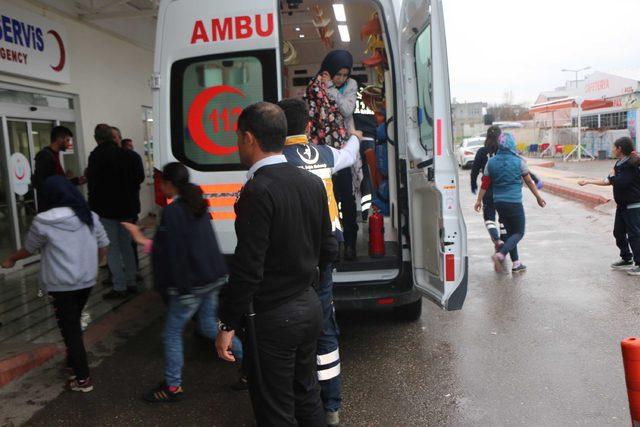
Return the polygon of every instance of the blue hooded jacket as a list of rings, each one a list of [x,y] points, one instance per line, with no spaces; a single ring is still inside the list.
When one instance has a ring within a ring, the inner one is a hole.
[[[488,161],[485,171],[485,175],[490,177],[493,194],[494,203],[498,202],[513,203],[522,203],[522,187],[523,181],[522,177],[530,173],[525,162],[517,153],[515,147],[515,140],[511,134],[507,133],[503,133],[500,137],[498,153]]]

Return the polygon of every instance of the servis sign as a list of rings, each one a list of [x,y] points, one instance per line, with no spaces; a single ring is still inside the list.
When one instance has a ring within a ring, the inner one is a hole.
[[[66,31],[64,26],[47,18],[17,7],[5,0],[0,0],[0,71],[21,76],[61,83],[70,83],[70,76],[68,58],[68,45]]]

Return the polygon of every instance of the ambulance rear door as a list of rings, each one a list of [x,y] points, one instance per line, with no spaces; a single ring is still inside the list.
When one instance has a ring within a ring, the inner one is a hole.
[[[405,140],[407,165],[407,190],[409,210],[410,241],[414,286],[426,296],[448,310],[460,310],[466,297],[467,283],[467,253],[466,230],[460,206],[457,167],[454,153],[446,44],[441,0],[404,0],[398,18],[398,28],[400,59],[400,73],[403,89],[404,116],[398,119],[399,129]]]
[[[166,162],[179,161],[189,168],[193,182],[201,186],[210,207],[210,212],[223,253],[233,253],[236,243],[234,228],[235,213],[233,207],[237,195],[246,179],[246,169],[240,164],[236,144],[237,119],[243,108],[258,101],[277,102],[282,92],[280,50],[279,9],[277,0],[212,1],[206,0],[163,0],[159,10],[153,82],[157,140],[155,144],[156,168],[160,169]]]

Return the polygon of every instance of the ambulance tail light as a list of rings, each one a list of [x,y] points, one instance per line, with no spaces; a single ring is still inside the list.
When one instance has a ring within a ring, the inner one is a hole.
[[[154,182],[155,200],[156,204],[160,207],[165,207],[168,203],[168,202],[161,189],[160,185],[162,178],[162,172],[159,170],[154,168],[154,176],[153,174]]]
[[[445,255],[445,269],[446,281],[454,281],[455,279],[455,255],[450,253]]]

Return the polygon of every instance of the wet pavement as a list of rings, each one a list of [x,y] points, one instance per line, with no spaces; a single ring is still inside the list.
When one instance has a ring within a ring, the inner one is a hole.
[[[613,217],[546,193],[547,209],[539,209],[530,195],[526,195],[527,233],[520,247],[521,257],[530,270],[518,277],[494,273],[489,258],[492,247],[479,214],[472,213],[473,196],[467,193],[468,171],[460,174],[468,233],[470,265],[469,292],[462,311],[444,312],[426,300],[421,320],[412,324],[395,321],[389,312],[342,312],[337,315],[342,330],[341,349],[344,389],[343,426],[484,425],[630,425],[619,343],[623,338],[639,333],[640,280],[609,269],[608,265],[618,257],[611,233]],[[57,394],[61,383],[51,382],[51,366],[43,383],[39,385],[32,374],[29,389],[15,384],[10,391],[0,390],[0,413],[6,416],[21,407],[21,416],[13,419],[16,425],[39,406],[46,404],[27,424],[31,425],[63,425],[79,423],[86,425],[205,425],[228,426],[251,425],[251,412],[247,393],[230,391],[227,386],[236,380],[237,368],[216,360],[212,345],[188,332],[186,341],[185,402],[152,407],[140,401],[141,394],[162,379],[161,323],[157,321],[128,341],[92,371],[96,389],[90,394]]]

